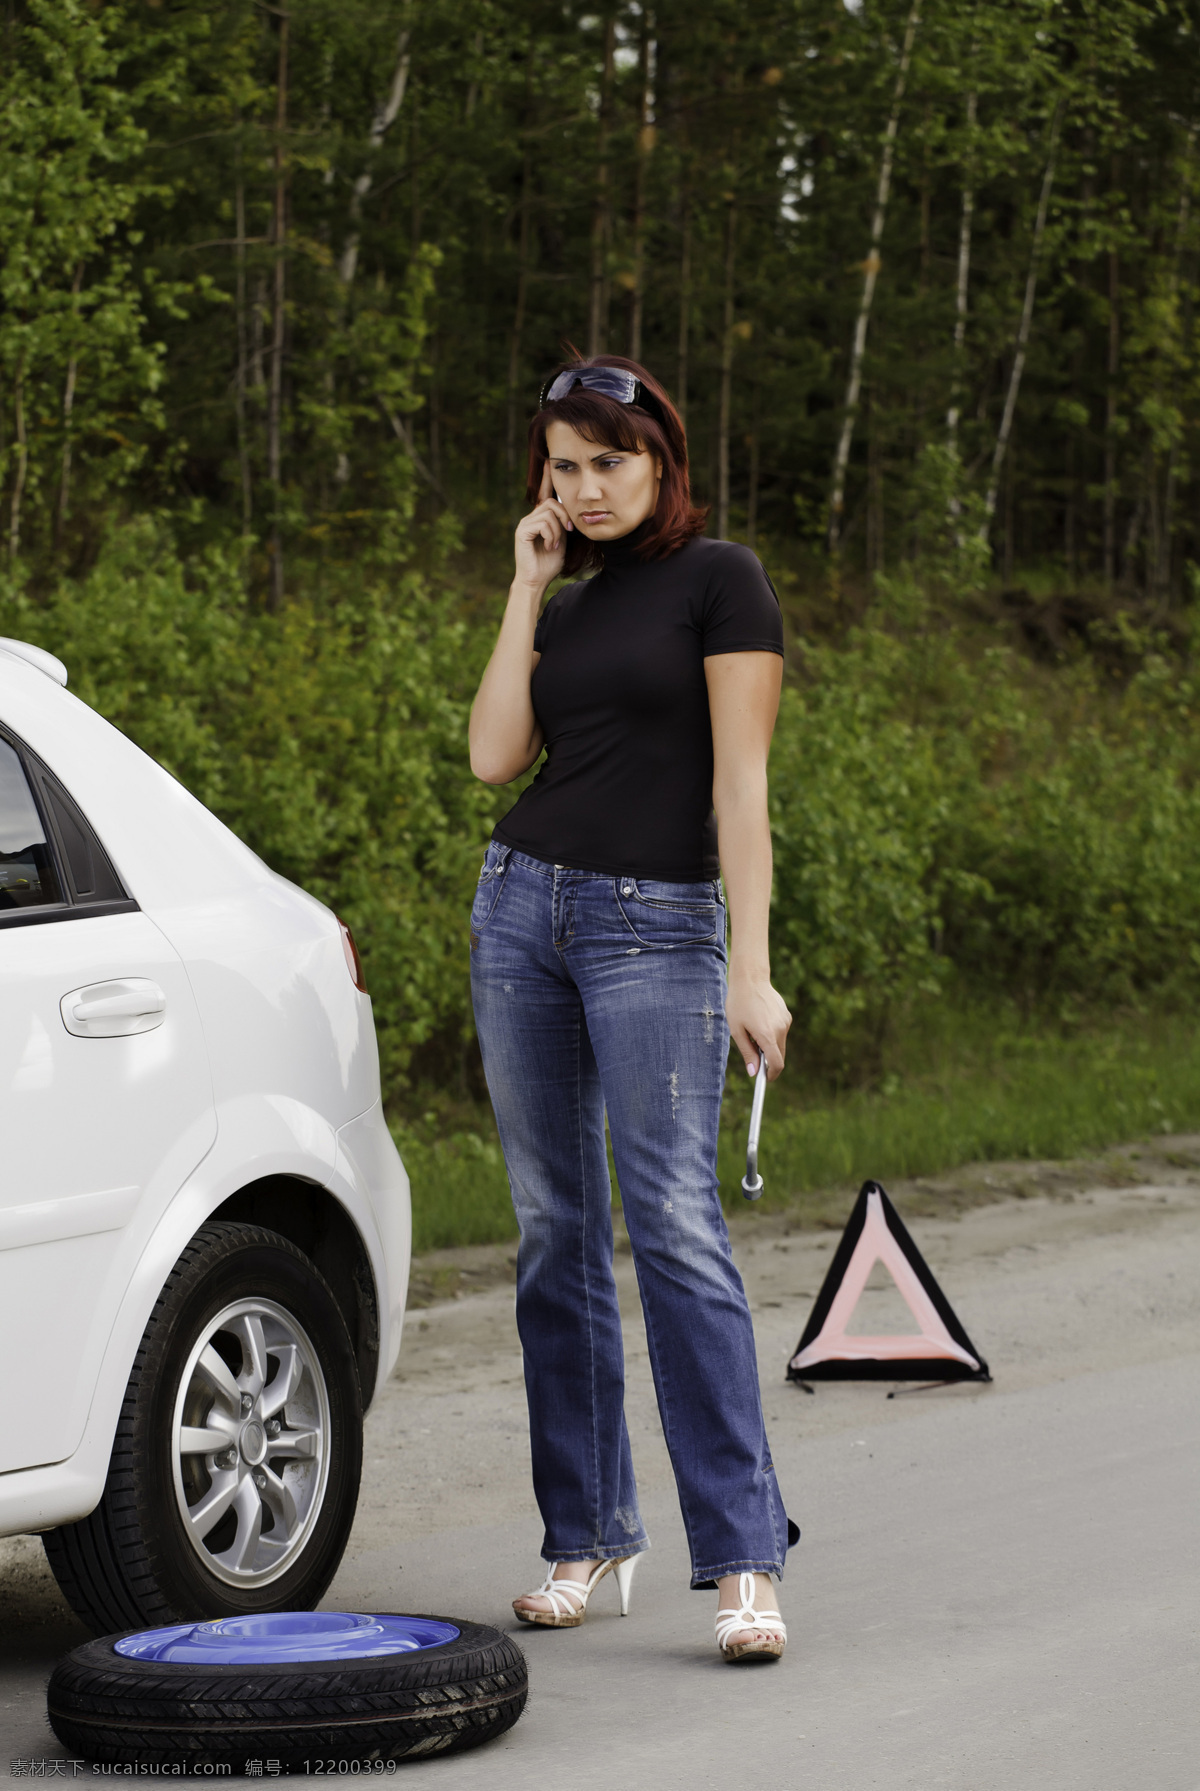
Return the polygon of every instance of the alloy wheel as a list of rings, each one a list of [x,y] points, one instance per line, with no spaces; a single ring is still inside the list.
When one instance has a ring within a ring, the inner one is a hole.
[[[247,1589],[269,1583],[287,1570],[305,1545],[319,1515],[329,1473],[330,1418],[329,1397],[320,1361],[302,1325],[283,1307],[267,1299],[241,1299],[211,1318],[193,1347],[180,1380],[172,1432],[172,1458],[176,1499],[185,1534],[209,1572],[232,1586]]]

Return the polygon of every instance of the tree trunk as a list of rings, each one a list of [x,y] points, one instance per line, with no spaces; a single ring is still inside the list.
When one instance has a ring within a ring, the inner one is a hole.
[[[727,199],[723,318],[721,353],[718,432],[717,503],[717,538],[724,540],[728,537],[730,487],[729,440],[730,433],[734,339],[734,278],[736,255],[737,211],[736,199],[731,194]]]
[[[953,365],[951,399],[946,418],[947,444],[952,454],[957,456],[965,338],[968,310],[968,299],[974,205],[975,201],[973,141],[977,117],[977,94],[972,90],[967,101],[968,147],[965,172],[966,176],[962,192],[957,270],[955,324],[953,342]]]
[[[429,461],[432,474],[439,490],[441,486],[441,373],[440,342],[436,336],[431,340],[430,351],[431,371],[429,397]]]
[[[72,449],[72,415],[77,373],[77,358],[73,353],[69,359],[64,387],[63,406],[64,437],[61,463],[60,486],[56,516],[55,535],[56,548],[61,546],[63,532],[69,512],[69,502]]]
[[[18,362],[13,385],[14,426],[17,449],[17,460],[13,491],[10,503],[9,556],[11,561],[15,561],[19,553],[22,505],[28,466],[28,454],[24,402],[24,358]]]
[[[1145,496],[1144,491],[1138,498],[1133,510],[1126,536],[1122,574],[1122,581],[1128,585],[1136,585],[1136,565],[1140,542],[1140,537],[1145,514]]]
[[[337,264],[337,273],[341,289],[341,298],[336,333],[341,334],[345,327],[350,291],[356,276],[361,243],[361,220],[364,203],[374,184],[374,160],[401,108],[407,88],[410,69],[410,30],[404,29],[399,33],[392,79],[387,94],[377,107],[367,137],[368,162],[352,184],[348,209],[348,229]],[[339,449],[334,470],[335,483],[344,487],[350,476],[349,459],[344,449]],[[335,402],[336,365],[331,358],[326,378],[330,407]]]
[[[472,119],[479,95],[479,83],[473,76],[468,85],[465,101],[465,116],[468,121]],[[477,63],[482,60],[484,48],[484,33],[478,30],[473,41],[473,53]]]
[[[249,373],[249,387],[258,394],[261,403],[261,394],[266,383],[265,340],[265,322],[267,310],[267,281],[264,273],[260,271],[255,278],[255,290],[251,310],[251,339]]]
[[[760,478],[761,392],[761,380],[756,376],[753,384],[752,405],[752,430],[749,442],[749,485],[747,505],[747,542],[752,551],[757,550],[759,482]]]
[[[1108,275],[1109,301],[1104,478],[1103,574],[1106,589],[1111,591],[1116,575],[1115,553],[1117,468],[1116,463],[1118,411],[1119,333],[1119,257],[1116,249],[1111,249],[1108,258]]]
[[[287,161],[284,141],[287,122],[288,43],[289,15],[285,10],[279,13],[279,39],[274,164],[275,181],[273,227],[274,267],[270,379],[268,397],[268,477],[271,485],[273,513],[269,545],[270,561],[269,608],[278,612],[284,598],[284,567],[282,529],[282,428],[286,287],[286,189]]]
[[[605,22],[603,60],[598,128],[596,185],[591,233],[591,256],[587,356],[592,357],[605,351],[607,342],[609,299],[609,251],[611,236],[611,196],[608,157],[615,56],[616,17],[610,12]]]
[[[1060,96],[1051,120],[1046,164],[1035,222],[1024,300],[1004,409],[996,443],[985,501],[985,518],[980,531],[982,539],[987,540],[995,510],[1000,476],[1012,429],[1031,327],[1041,254],[1049,203],[1054,181],[1064,102]]]
[[[883,571],[885,562],[884,537],[883,484],[881,469],[878,434],[877,408],[872,388],[868,387],[866,404],[867,448],[866,567],[869,573]]]
[[[1004,539],[1002,570],[1003,582],[1006,588],[1012,587],[1014,576],[1015,532],[1016,441],[1014,432],[1011,445],[1012,449],[1005,472]]]
[[[647,7],[642,14],[639,66],[639,105],[636,149],[633,227],[633,285],[631,293],[629,341],[629,357],[639,362],[641,358],[645,285],[645,220],[649,162],[654,145],[652,70],[653,56],[653,17]]]
[[[506,466],[511,483],[516,467],[516,446],[522,338],[525,324],[529,258],[531,207],[532,155],[527,136],[523,160],[519,206],[517,289],[509,342],[505,450]]]
[[[919,202],[919,268],[918,291],[923,296],[928,289],[931,264],[931,227],[932,177],[928,134],[931,108],[927,101],[924,111],[923,130],[924,139]]]
[[[398,440],[402,442],[416,472],[444,502],[448,502],[447,496],[438,476],[421,456],[415,445],[410,422],[397,414],[381,395],[377,400],[383,414]],[[486,461],[480,471],[486,474]]]
[[[237,360],[235,383],[235,407],[242,510],[242,529],[244,541],[250,535],[253,517],[252,486],[246,411],[248,368],[248,352],[246,290],[246,259],[245,196],[242,160],[242,138],[239,130],[237,153],[237,173],[235,191],[236,270],[235,289]]]
[[[1148,521],[1148,541],[1146,586],[1149,593],[1155,593],[1158,569],[1163,556],[1162,523],[1162,512],[1160,500],[1157,457],[1151,442],[1147,442],[1144,455],[1144,475]]]
[[[862,369],[870,314],[881,261],[879,251],[885,223],[901,103],[903,99],[915,36],[920,22],[920,0],[914,0],[908,18],[884,142],[872,222],[869,251],[864,266],[864,280],[852,348],[842,427],[837,445],[833,471],[828,541],[831,554],[836,556],[839,548],[846,476],[861,387]]]
[[[69,359],[65,381],[62,411],[63,419],[63,443],[59,492],[54,531],[56,549],[61,546],[64,527],[68,516],[72,457],[72,418],[77,375],[77,357],[73,351]],[[77,267],[72,284],[72,312],[77,315],[77,303],[82,281],[83,267],[81,262]]]
[[[677,379],[676,384],[676,406],[686,429],[688,390],[691,283],[691,216],[689,196],[685,191],[683,199],[681,228]]]
[[[398,113],[403,102],[410,69],[410,31],[406,29],[399,33],[392,81],[387,96],[376,110],[368,136],[367,147],[372,159],[352,184],[348,213],[349,228],[338,264],[338,276],[344,288],[350,288],[356,273],[360,244],[360,226],[363,204],[372,187],[374,175],[373,161]]]
[[[414,257],[420,245],[422,216],[421,205],[420,174],[420,102],[419,87],[414,83],[409,141],[410,179],[410,251]]]
[[[1166,595],[1170,590],[1178,462],[1178,443],[1173,440],[1168,449],[1163,508],[1161,543],[1155,570],[1155,588],[1161,594]],[[1183,263],[1190,212],[1190,168],[1197,131],[1196,124],[1188,129],[1183,158],[1183,168],[1177,226],[1175,258],[1172,280],[1172,295],[1177,302],[1181,285]],[[1185,354],[1187,345],[1181,344]]]

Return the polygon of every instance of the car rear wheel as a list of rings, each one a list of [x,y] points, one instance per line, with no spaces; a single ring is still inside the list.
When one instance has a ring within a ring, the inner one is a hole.
[[[361,1465],[362,1409],[356,1364],[344,1321],[330,1290],[314,1265],[283,1236],[252,1225],[218,1221],[199,1230],[173,1270],[146,1327],[124,1398],[103,1499],[91,1516],[45,1535],[46,1554],[65,1597],[97,1634],[139,1625],[310,1608],[321,1598],[341,1559],[354,1517]]]

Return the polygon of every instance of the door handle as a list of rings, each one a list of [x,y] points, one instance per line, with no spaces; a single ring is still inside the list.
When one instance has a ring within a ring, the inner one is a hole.
[[[127,978],[90,985],[68,992],[59,1003],[65,1029],[76,1037],[122,1037],[147,1032],[163,1024],[166,1016],[166,998],[162,989],[153,981],[143,978]]]

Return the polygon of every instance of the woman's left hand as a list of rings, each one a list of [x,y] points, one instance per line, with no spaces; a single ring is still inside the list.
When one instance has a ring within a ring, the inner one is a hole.
[[[726,1004],[726,1014],[732,1040],[744,1058],[749,1074],[754,1075],[758,1070],[760,1050],[765,1059],[769,1081],[775,1080],[784,1069],[787,1035],[792,1023],[792,1016],[783,999],[766,977],[741,976],[731,969]]]

